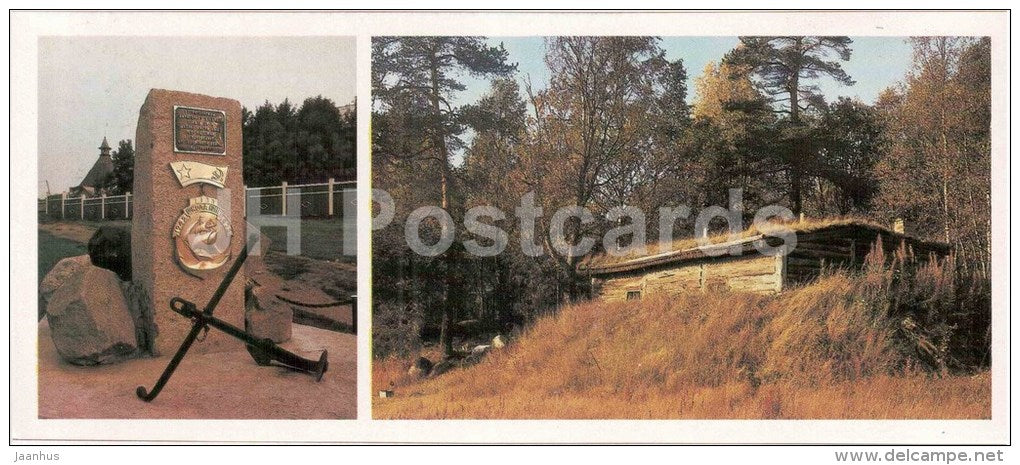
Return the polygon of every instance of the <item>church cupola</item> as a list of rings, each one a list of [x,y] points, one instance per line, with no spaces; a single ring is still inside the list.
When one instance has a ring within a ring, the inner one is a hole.
[[[111,152],[110,154],[111,149],[110,145],[109,145],[106,137],[104,136],[101,146],[99,147],[100,151],[101,151],[100,156],[111,156]]]

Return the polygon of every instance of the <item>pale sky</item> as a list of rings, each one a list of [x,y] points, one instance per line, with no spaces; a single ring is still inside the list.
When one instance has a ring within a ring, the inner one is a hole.
[[[842,96],[858,99],[869,104],[874,103],[881,91],[902,81],[912,65],[912,50],[905,37],[853,37],[851,59],[841,63],[843,68],[857,83],[852,86],[845,86],[827,77],[816,80],[827,101],[833,101]],[[702,73],[708,61],[719,63],[723,56],[739,43],[738,37],[662,37],[660,44],[669,60],[682,59],[688,75],[688,103],[692,103],[697,96],[694,82]],[[508,52],[508,61],[518,64],[516,78],[524,92],[523,84],[528,78],[536,90],[544,88],[548,83],[550,73],[544,61],[545,53],[545,37],[489,37],[488,41],[492,46],[502,43]],[[490,81],[466,75],[458,76],[468,87],[454,97],[459,104],[473,103],[490,90]],[[471,139],[470,130],[465,139]],[[462,161],[457,157],[455,163]]]
[[[828,101],[841,96],[857,98],[866,103],[873,103],[881,91],[903,79],[912,64],[912,50],[905,37],[852,37],[852,53],[849,61],[841,63],[845,71],[858,82],[853,86],[844,86],[829,78],[821,78],[817,82]],[[701,75],[706,64],[711,61],[718,63],[726,53],[733,49],[739,42],[738,37],[661,37],[660,46],[665,50],[667,59],[674,60],[681,57],[688,74],[688,103],[696,97],[694,80]],[[493,45],[503,44],[509,53],[508,61],[518,64],[517,79],[521,82],[529,76],[536,89],[541,89],[546,85],[550,76],[544,61],[545,51],[544,37],[489,37],[488,42]],[[465,103],[472,102],[489,90],[489,82],[466,75],[463,79],[469,85],[458,101]]]
[[[48,37],[39,39],[39,194],[45,194],[48,179],[52,193],[59,193],[79,183],[97,159],[104,135],[115,150],[119,140],[134,139],[139,110],[150,88],[171,89],[235,99],[250,110],[267,101],[277,104],[287,97],[298,106],[306,98],[321,95],[341,106],[353,102],[356,93],[355,42],[354,37],[282,37],[278,38],[200,37],[189,38],[171,37]]]

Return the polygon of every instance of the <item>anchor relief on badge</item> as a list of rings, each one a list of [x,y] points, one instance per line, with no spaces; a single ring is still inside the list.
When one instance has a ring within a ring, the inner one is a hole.
[[[221,211],[215,198],[203,195],[189,200],[189,204],[175,223],[172,234],[176,256],[180,265],[189,270],[210,270],[222,266],[230,257],[230,241],[232,233],[227,214]],[[225,187],[227,170],[227,166],[215,166],[193,161],[174,161],[169,166],[182,187],[198,184],[206,184],[221,188]]]
[[[174,224],[172,235],[177,259],[182,266],[191,270],[210,270],[222,266],[230,257],[230,246],[232,233],[228,218],[221,211],[215,198],[204,196],[191,198],[188,205]]]

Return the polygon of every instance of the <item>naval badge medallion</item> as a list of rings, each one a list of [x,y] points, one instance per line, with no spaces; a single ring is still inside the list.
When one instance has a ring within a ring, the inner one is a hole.
[[[173,227],[173,233],[176,255],[180,265],[192,270],[207,270],[214,269],[224,264],[230,257],[231,230],[227,215],[219,209],[216,199],[204,196],[189,199],[189,205],[185,208]]]

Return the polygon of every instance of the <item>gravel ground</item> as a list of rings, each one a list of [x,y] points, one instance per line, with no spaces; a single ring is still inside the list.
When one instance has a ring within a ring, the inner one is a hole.
[[[140,385],[151,388],[173,354],[152,358],[133,359],[107,366],[81,367],[66,363],[58,355],[50,337],[50,330],[45,319],[39,323],[39,418],[257,419],[356,419],[356,336],[294,324],[292,339],[280,345],[304,357],[317,359],[322,349],[329,350],[329,369],[318,384],[308,375],[277,366],[263,367],[256,365],[239,341],[235,350],[203,355],[192,350],[180,365],[160,395],[151,404],[136,398],[135,389]]]

